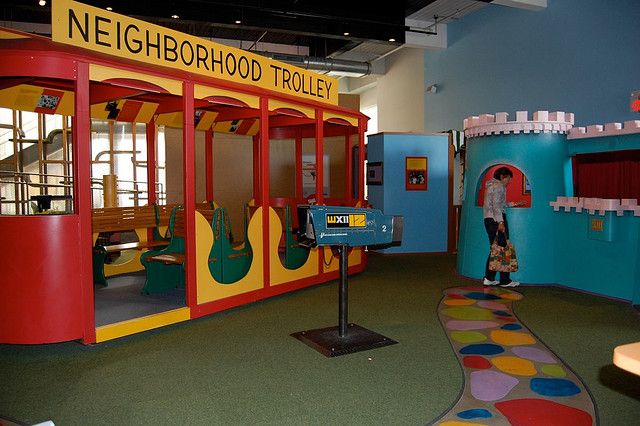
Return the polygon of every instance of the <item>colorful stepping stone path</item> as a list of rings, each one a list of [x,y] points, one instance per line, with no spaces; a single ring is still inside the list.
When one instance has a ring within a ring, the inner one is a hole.
[[[438,426],[501,425],[551,426],[556,425],[589,426],[597,424],[595,405],[584,384],[557,356],[536,338],[515,316],[511,308],[512,302],[523,299],[522,294],[505,288],[468,286],[446,289],[438,310],[440,320],[463,369],[465,384],[461,397],[452,409],[433,423]]]

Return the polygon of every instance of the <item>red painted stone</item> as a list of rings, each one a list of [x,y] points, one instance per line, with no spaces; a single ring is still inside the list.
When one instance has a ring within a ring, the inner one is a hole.
[[[588,413],[579,409],[548,400],[528,398],[505,401],[496,403],[495,406],[508,420],[513,426],[564,426],[568,425],[577,426],[591,426],[593,422],[592,416]]]
[[[463,295],[459,294],[448,294],[447,297],[453,299],[465,299],[465,297]]]
[[[485,358],[481,356],[473,355],[463,356],[463,365],[468,368],[481,369],[488,369],[492,367],[491,363]]]

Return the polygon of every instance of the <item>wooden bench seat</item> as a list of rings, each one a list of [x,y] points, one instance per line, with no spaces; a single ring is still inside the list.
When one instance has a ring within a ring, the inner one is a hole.
[[[147,261],[160,262],[166,265],[183,265],[185,260],[185,255],[177,253],[172,253],[170,254],[159,254],[152,256],[146,258]]]
[[[168,225],[169,219],[166,211],[173,206],[151,206],[104,208],[92,210],[92,224],[94,248],[93,253],[93,262],[94,282],[107,286],[106,277],[114,275],[144,270],[139,258],[144,250],[168,245],[169,241],[160,234],[160,228]],[[98,236],[102,233],[125,232],[131,231],[136,234],[138,241],[115,244],[97,244]],[[120,252],[125,250],[136,250],[132,258],[123,263],[111,264],[105,263],[107,254]],[[149,229],[153,230],[154,240],[148,240],[148,234]]]
[[[118,244],[103,246],[107,254],[121,251],[126,250],[146,248],[151,248],[167,246],[169,242],[165,241],[153,241],[133,242]]]

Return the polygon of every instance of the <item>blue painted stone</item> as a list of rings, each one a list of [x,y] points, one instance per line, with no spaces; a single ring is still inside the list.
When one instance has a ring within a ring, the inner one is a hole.
[[[466,355],[493,355],[498,354],[504,352],[504,348],[501,346],[493,344],[472,344],[461,348],[459,352]]]
[[[522,329],[522,326],[519,324],[513,323],[509,323],[511,324],[506,324],[501,327],[502,329],[507,330],[518,330]]]
[[[457,414],[458,417],[464,419],[488,418],[492,417],[492,413],[485,409],[470,409],[461,412]]]
[[[573,382],[567,379],[545,378],[533,378],[530,383],[530,388],[535,392],[543,396],[549,396],[553,397],[560,396],[570,396],[575,395],[581,392],[580,388],[576,386]]]
[[[470,292],[464,294],[465,297],[470,299],[479,300],[495,300],[500,299],[500,297],[493,294],[480,292]]]
[[[493,314],[497,316],[508,317],[512,316],[511,314],[506,311],[496,310],[498,311],[493,311]]]

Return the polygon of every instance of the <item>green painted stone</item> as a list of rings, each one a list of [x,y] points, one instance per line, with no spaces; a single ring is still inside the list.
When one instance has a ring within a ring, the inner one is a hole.
[[[549,376],[556,377],[566,377],[566,372],[562,366],[553,364],[547,364],[549,365],[544,365],[541,369],[543,373]]]
[[[446,308],[441,311],[443,315],[453,318],[457,319],[472,320],[493,320],[494,316],[491,310],[472,306],[456,306],[454,307]]]
[[[484,334],[476,331],[453,331],[450,335],[451,339],[457,342],[462,343],[476,343],[481,342],[486,340],[488,338]]]

